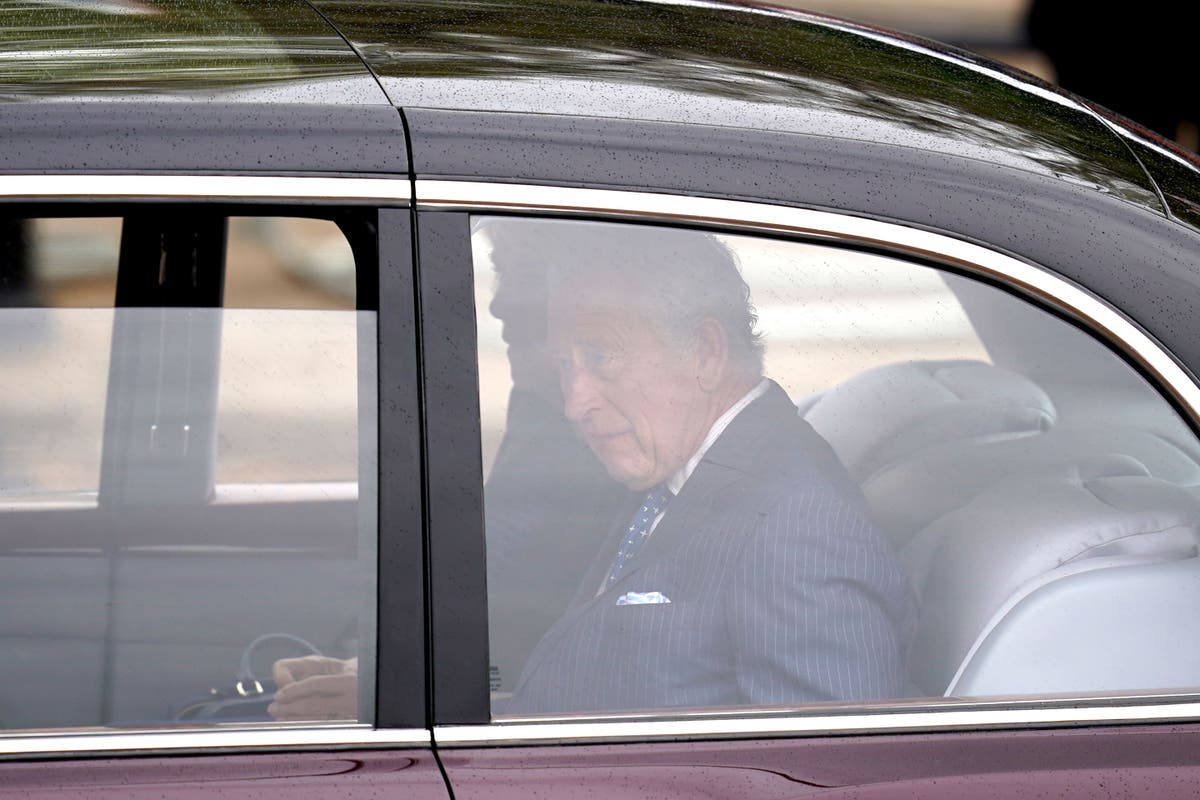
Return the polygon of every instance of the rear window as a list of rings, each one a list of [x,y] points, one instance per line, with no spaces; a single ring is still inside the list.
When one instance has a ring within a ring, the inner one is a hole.
[[[0,728],[35,729],[268,720],[273,661],[312,654],[373,664],[376,477],[376,310],[360,288],[374,272],[373,247],[369,214],[331,211],[325,217],[141,206],[107,208],[104,217],[8,208],[0,219],[0,366],[8,387],[0,396],[0,593],[9,607],[24,609],[0,622]],[[340,718],[369,722],[374,700],[368,668],[360,687],[361,709],[349,708]]]

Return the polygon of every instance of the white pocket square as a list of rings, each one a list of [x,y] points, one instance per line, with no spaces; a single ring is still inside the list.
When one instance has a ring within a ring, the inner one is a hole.
[[[641,593],[630,591],[618,598],[616,602],[618,606],[628,605],[649,604],[668,604],[672,601],[661,592],[655,591]]]

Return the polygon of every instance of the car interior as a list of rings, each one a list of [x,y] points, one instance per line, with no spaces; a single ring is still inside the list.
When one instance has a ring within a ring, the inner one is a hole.
[[[975,280],[943,274],[992,360],[905,362],[870,369],[811,399],[799,411],[832,445],[856,479],[895,546],[918,598],[921,613],[911,655],[911,680],[925,695],[970,697],[1184,690],[1195,687],[1200,653],[1191,609],[1200,589],[1200,496],[1200,448],[1195,435],[1145,378],[1088,335],[1065,322]]]
[[[908,657],[909,684],[919,697],[1018,698],[1179,693],[1196,687],[1200,652],[1190,610],[1200,588],[1200,440],[1158,387],[1079,323],[975,276],[837,248],[728,236],[764,331],[768,375],[793,392],[798,412],[831,446],[860,489],[909,579],[919,611]],[[562,237],[544,251],[553,254],[586,222],[510,221],[478,223],[477,272],[487,278],[497,225],[507,227],[506,252],[544,253],[536,237]],[[965,333],[952,326],[931,334],[913,323],[914,314],[961,318]],[[521,614],[509,614],[492,627],[492,638],[515,634],[531,641]],[[480,310],[481,370],[488,355],[491,315]],[[914,292],[933,278],[935,305],[913,305]],[[484,383],[483,399],[499,406],[504,385]],[[578,496],[581,487],[539,488]],[[891,327],[871,326],[886,316]],[[871,363],[858,371],[846,364]]]
[[[374,517],[361,509],[374,508],[374,312],[349,310],[236,308],[224,289],[227,210],[117,208],[104,211],[122,222],[115,285],[108,283],[109,309],[53,307],[35,273],[37,241],[31,219],[5,219],[9,240],[0,260],[0,358],[47,407],[76,400],[96,410],[96,429],[39,431],[39,408],[0,416],[6,446],[0,447],[0,600],[10,610],[0,622],[0,728],[23,729],[171,723],[189,708],[190,719],[264,716],[273,659],[319,651],[344,658],[370,646],[374,628]],[[336,403],[307,398],[304,381],[322,371],[321,355],[306,351],[314,341],[328,346],[325,358],[348,358],[359,385]],[[41,479],[55,465],[36,451],[38,443],[82,458],[94,449],[99,467],[81,478]],[[332,215],[355,246],[359,273],[375,274],[368,215]],[[296,446],[302,438],[342,436],[357,429],[357,453],[330,465]],[[81,339],[97,339],[95,350],[107,356],[88,382],[78,380]],[[222,376],[261,372],[253,391],[238,395]],[[233,480],[223,475],[234,450],[245,463]],[[261,643],[241,662],[254,639],[271,633],[289,634]],[[227,696],[256,703],[201,705]],[[298,325],[319,334],[296,337]]]

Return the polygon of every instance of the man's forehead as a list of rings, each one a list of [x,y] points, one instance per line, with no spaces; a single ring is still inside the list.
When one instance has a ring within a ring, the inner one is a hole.
[[[637,349],[648,346],[651,341],[661,341],[662,337],[655,323],[628,303],[599,303],[589,300],[581,299],[570,304],[570,311],[564,310],[557,314],[552,312],[548,324],[548,341],[552,350],[561,355],[574,346],[601,346],[607,349],[616,348],[624,350]]]
[[[617,315],[627,316],[641,308],[637,298],[632,292],[632,287],[620,287],[597,279],[568,284],[560,284],[552,288],[548,298],[548,313],[551,318],[564,322],[600,319]]]
[[[645,284],[637,274],[618,265],[606,265],[582,268],[575,265],[562,267],[552,267],[549,272],[549,283],[552,295],[566,296],[593,301],[598,304],[619,302],[642,293]]]

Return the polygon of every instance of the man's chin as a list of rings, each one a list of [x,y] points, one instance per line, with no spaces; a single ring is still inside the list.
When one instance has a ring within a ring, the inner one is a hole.
[[[650,488],[659,482],[652,468],[636,445],[637,440],[631,430],[618,433],[604,435],[584,434],[585,442],[607,471],[610,477],[630,490],[637,491]]]
[[[627,468],[622,469],[620,465],[610,465],[602,460],[610,476],[630,490],[635,492],[648,490],[659,482],[653,475],[648,475],[642,471],[632,471]]]

